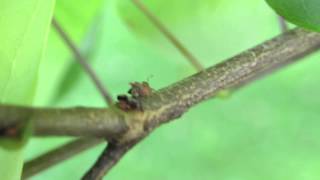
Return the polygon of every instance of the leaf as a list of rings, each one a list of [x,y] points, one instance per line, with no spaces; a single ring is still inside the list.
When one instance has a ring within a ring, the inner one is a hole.
[[[54,0],[40,1],[42,0],[2,0],[0,8],[0,77],[0,103],[4,103],[28,105],[32,104],[37,84],[38,74],[40,61],[43,56],[44,48],[46,44],[49,27],[54,5]],[[7,180],[16,179],[20,179],[23,160],[23,148],[12,150],[3,149],[0,143],[0,162],[7,162],[0,164],[0,171],[1,179]]]
[[[282,16],[289,21],[299,26],[301,26],[312,30],[319,31],[320,31],[320,1],[318,0],[266,0],[271,7],[280,15]]]

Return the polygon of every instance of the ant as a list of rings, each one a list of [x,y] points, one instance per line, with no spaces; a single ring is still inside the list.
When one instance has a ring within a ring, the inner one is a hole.
[[[153,89],[149,86],[148,82],[144,81],[142,83],[138,82],[134,82],[130,83],[131,88],[130,88],[128,92],[128,93],[132,96],[130,97],[124,94],[120,95],[117,96],[118,102],[117,104],[119,108],[125,111],[134,110],[138,110],[142,111],[142,109],[141,105],[139,101],[140,98],[149,96],[153,93]]]

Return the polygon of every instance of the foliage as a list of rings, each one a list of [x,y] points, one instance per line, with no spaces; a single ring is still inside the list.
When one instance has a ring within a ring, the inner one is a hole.
[[[320,31],[320,1],[318,0],[266,0],[269,4],[275,11],[288,20],[293,23],[300,26],[317,31]]]
[[[0,8],[0,40],[1,38],[0,51],[0,102],[3,103],[30,105],[32,104],[37,84],[39,65],[44,52],[45,46],[47,42],[47,36],[54,5],[54,0],[45,1],[29,0],[11,1],[13,0],[2,0]],[[0,171],[1,179],[20,179],[20,175],[23,161],[23,147],[11,150],[4,148],[4,144],[1,144],[0,151]],[[12,144],[17,143],[11,140]],[[4,143],[3,138],[1,143]],[[7,145],[8,140],[5,140]]]

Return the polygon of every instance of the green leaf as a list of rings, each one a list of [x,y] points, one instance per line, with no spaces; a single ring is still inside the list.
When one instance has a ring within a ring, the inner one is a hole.
[[[44,48],[46,44],[49,27],[54,5],[54,0],[40,1],[42,0],[2,0],[0,8],[0,82],[0,103],[4,103],[28,105],[32,104],[37,84],[38,74],[40,61],[43,56]],[[7,180],[20,179],[23,160],[23,148],[12,150],[5,149],[1,146],[4,144],[0,144],[0,162],[7,162],[0,164],[0,171],[1,179]]]
[[[289,21],[299,26],[301,26],[312,30],[319,31],[320,31],[320,1],[318,0],[266,0],[271,7],[279,14]]]

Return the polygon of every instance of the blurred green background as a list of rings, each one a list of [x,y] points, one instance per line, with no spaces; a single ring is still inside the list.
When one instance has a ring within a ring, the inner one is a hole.
[[[193,108],[181,118],[158,129],[126,155],[105,179],[121,180],[132,179],[173,180],[178,179],[191,180],[195,179],[248,180],[264,179],[269,180],[309,180],[319,179],[320,175],[319,107],[320,101],[318,94],[320,87],[318,73],[320,66],[316,61],[320,56],[319,52],[306,59],[254,83],[234,93],[228,99],[212,99]],[[54,15],[79,46],[114,97],[127,91],[129,82],[147,80],[156,89],[163,87],[194,73],[195,71],[175,49],[128,0],[97,0],[88,2],[84,0],[57,0]],[[206,68],[275,36],[280,33],[276,15],[264,1],[248,0],[231,0],[227,1],[217,0],[167,0],[151,1],[144,0],[145,3],[194,54]],[[35,102],[35,106],[56,106],[60,107],[81,106],[89,106],[102,107],[106,105],[87,76],[74,60],[65,46],[55,32],[51,30],[46,54],[40,66],[38,86]],[[75,157],[32,178],[33,180],[79,179],[95,160],[105,146],[101,145]],[[32,138],[25,151],[25,156],[27,160],[70,140],[70,138]]]

